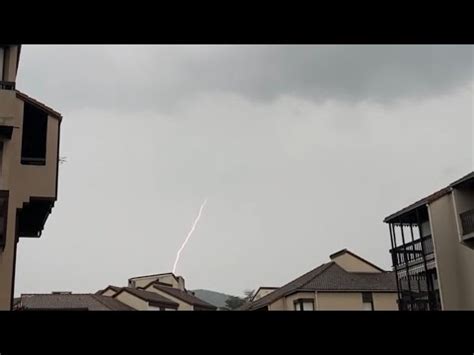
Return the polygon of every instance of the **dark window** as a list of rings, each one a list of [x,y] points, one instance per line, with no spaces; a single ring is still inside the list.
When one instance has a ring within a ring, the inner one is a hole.
[[[47,130],[48,117],[47,113],[30,104],[25,102],[24,105],[23,126],[22,143],[21,162],[22,164],[37,165],[45,165],[46,161],[46,152]]]
[[[3,249],[5,245],[6,241],[7,224],[8,202],[8,192],[4,191],[0,191],[0,249]]]
[[[374,310],[373,298],[372,293],[368,292],[363,292],[362,295],[363,309],[366,310]]]
[[[312,299],[298,299],[294,301],[294,307],[295,311],[314,311],[314,300]]]

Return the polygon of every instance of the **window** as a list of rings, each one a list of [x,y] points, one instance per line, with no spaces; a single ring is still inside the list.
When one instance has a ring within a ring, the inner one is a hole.
[[[312,299],[298,299],[294,301],[294,307],[295,311],[314,311],[314,300]]]
[[[7,220],[8,204],[8,191],[0,191],[0,249],[3,249],[6,243]]]
[[[373,298],[372,293],[368,292],[366,292],[362,293],[363,310],[367,310],[369,311],[374,310]]]
[[[24,104],[22,142],[21,161],[22,164],[33,165],[45,165],[46,161],[46,151],[47,129],[48,117],[47,113],[26,102]]]

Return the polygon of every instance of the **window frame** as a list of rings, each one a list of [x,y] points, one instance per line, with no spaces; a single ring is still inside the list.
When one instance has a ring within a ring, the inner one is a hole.
[[[294,311],[308,311],[304,309],[304,304],[307,303],[311,303],[311,305],[312,309],[310,311],[314,311],[315,309],[315,302],[313,298],[298,298],[300,299],[295,299],[293,302],[294,307]]]
[[[362,292],[361,297],[362,295],[362,303],[363,307],[365,304],[370,304],[371,309],[369,310],[373,311],[375,310],[374,307],[373,297],[373,293],[371,292]]]

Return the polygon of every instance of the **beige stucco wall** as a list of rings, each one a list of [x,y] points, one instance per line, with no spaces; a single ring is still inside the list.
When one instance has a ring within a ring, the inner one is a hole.
[[[115,298],[121,302],[137,310],[148,310],[148,302],[145,301],[125,291],[118,294],[113,298]]]
[[[434,244],[441,296],[442,306],[444,310],[474,310],[474,251],[464,245],[459,241],[452,196],[448,194],[433,202],[429,206],[430,220]]]
[[[374,293],[372,294],[374,306],[374,310],[392,310],[397,311],[398,307],[397,302],[398,296],[396,292],[391,292],[389,293]]]
[[[268,306],[268,310],[275,311],[282,311],[286,310],[286,303],[284,298],[280,298],[272,303]]]
[[[379,272],[381,271],[357,258],[347,253],[335,257],[331,259],[346,270],[350,272]]]
[[[259,289],[257,293],[255,295],[253,301],[255,301],[275,291],[274,289]]]
[[[305,299],[313,299],[315,310],[316,308],[315,292],[299,292],[285,297],[285,310],[289,310],[293,311],[294,309],[294,301],[298,299],[304,298]]]
[[[155,288],[152,285],[145,289],[147,291],[156,293],[174,302],[178,303],[179,307],[178,308],[179,311],[186,310],[193,310],[194,308],[193,306],[187,303],[182,300],[172,296],[167,293],[164,292]]]
[[[318,303],[318,310],[362,310],[362,297],[361,293],[332,293],[318,292]]]
[[[48,117],[46,157],[46,166],[21,165],[21,147],[23,112],[23,101],[17,98],[15,91],[0,90],[0,122],[14,126],[11,140],[5,140],[0,170],[0,190],[9,190],[9,197],[6,242],[5,250],[0,253],[0,310],[9,309],[13,284],[12,275],[14,269],[16,210],[22,207],[24,202],[28,202],[31,196],[40,197],[56,197],[56,175],[58,160],[57,142],[59,129],[59,119]]]
[[[270,305],[268,310],[283,310],[294,311],[294,301],[301,298],[308,299],[313,299],[315,310],[363,310],[362,293],[356,292],[300,292],[289,296],[281,298]],[[372,293],[374,306],[374,310],[398,310],[397,301],[397,292],[383,293]]]

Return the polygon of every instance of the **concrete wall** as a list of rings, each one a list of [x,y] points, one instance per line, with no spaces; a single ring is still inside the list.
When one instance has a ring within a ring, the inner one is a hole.
[[[443,310],[474,310],[474,251],[459,242],[456,220],[452,196],[448,194],[433,202],[429,206],[430,220],[435,251],[439,285],[440,289],[442,306]]]
[[[0,190],[8,190],[9,194],[6,245],[2,253],[0,250],[0,310],[10,309],[11,299],[16,248],[16,217],[17,209],[22,208],[24,202],[29,202],[30,196],[41,197],[56,197],[56,178],[58,159],[59,154],[58,149],[59,120],[49,115],[48,120],[46,156],[46,162],[45,166],[21,165],[21,148],[24,102],[16,97],[15,91],[0,90],[0,123],[14,126],[11,140],[4,140],[3,156],[1,160],[0,173]]]
[[[345,253],[338,256],[332,258],[332,260],[340,266],[347,271],[352,272],[379,272],[381,271],[366,263],[358,258],[355,257],[348,253]]]

